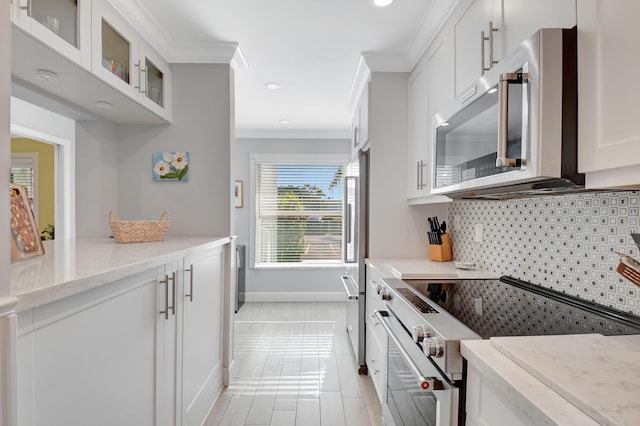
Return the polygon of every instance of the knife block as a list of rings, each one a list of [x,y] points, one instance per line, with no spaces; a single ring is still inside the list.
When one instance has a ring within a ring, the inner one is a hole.
[[[438,245],[433,244],[429,244],[428,251],[429,259],[433,261],[451,261],[453,257],[452,252],[452,247],[450,238],[448,234],[444,232],[441,237],[442,244]]]

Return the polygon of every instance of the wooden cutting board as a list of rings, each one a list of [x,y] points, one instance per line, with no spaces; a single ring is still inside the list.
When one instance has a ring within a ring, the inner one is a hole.
[[[495,337],[490,339],[492,346],[595,420],[604,425],[629,426],[636,426],[640,424],[640,336],[606,337],[599,334],[579,335],[508,337]]]

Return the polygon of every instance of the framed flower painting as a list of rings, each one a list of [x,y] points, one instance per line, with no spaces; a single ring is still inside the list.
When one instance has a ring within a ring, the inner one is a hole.
[[[189,181],[189,152],[155,152],[153,155],[153,181]]]

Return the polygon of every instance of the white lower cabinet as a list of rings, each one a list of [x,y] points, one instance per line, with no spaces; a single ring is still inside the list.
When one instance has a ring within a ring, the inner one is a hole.
[[[182,343],[182,425],[202,425],[222,385],[223,362],[222,357],[223,315],[223,254],[221,250],[213,253],[209,252],[185,259],[184,276]]]
[[[366,347],[365,349],[368,372],[371,378],[378,397],[381,403],[386,402],[386,334],[382,326],[375,315],[375,310],[386,310],[386,304],[379,297],[377,293],[377,286],[382,277],[375,269],[367,265],[366,309],[365,337]]]
[[[80,425],[155,425],[156,409],[172,402],[159,398],[156,405],[156,330],[159,323],[165,320],[157,314],[156,295],[162,285],[158,283],[156,270],[151,270],[108,285],[20,313],[18,317],[18,424],[57,426]]]
[[[167,425],[202,425],[222,386],[223,246],[186,257],[177,259],[164,265],[18,314],[18,425],[67,426],[71,425],[120,426]]]

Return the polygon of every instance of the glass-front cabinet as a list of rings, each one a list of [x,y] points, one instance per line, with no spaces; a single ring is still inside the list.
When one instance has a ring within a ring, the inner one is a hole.
[[[92,27],[93,31],[93,48],[92,71],[110,85],[143,104],[149,109],[166,120],[171,122],[171,74],[168,63],[148,44],[129,23],[106,2],[95,1],[93,9]]]
[[[91,69],[91,18],[92,0],[12,0],[12,21],[14,26],[22,30],[67,58],[87,69]]]

